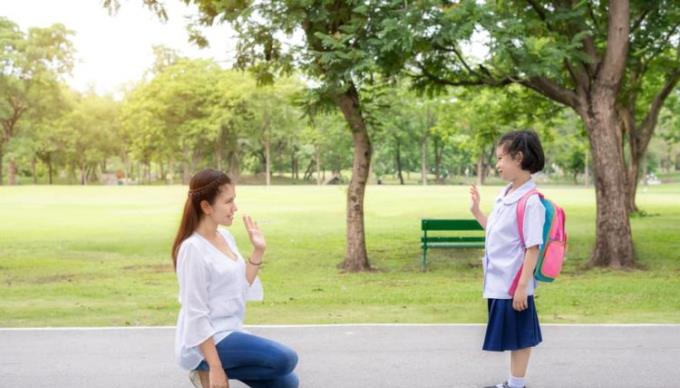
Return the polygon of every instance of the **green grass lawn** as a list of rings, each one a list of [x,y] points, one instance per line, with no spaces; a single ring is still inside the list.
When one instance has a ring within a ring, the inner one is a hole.
[[[242,186],[236,189],[240,214],[248,213],[258,220],[267,237],[269,247],[261,276],[265,286],[265,301],[249,304],[247,323],[484,322],[486,317],[485,303],[481,296],[481,250],[432,250],[430,272],[420,272],[419,261],[420,217],[468,217],[467,186],[369,186],[366,201],[366,222],[369,253],[374,273],[342,274],[335,268],[344,255],[345,223],[345,187],[300,186]],[[69,326],[174,325],[178,307],[176,282],[169,253],[187,188],[179,186],[117,187],[97,186],[21,186],[0,188],[0,327]],[[594,191],[578,187],[547,187],[544,192],[566,209],[570,242],[567,265],[562,278],[553,284],[541,284],[536,301],[543,322],[680,322],[680,184],[641,187],[637,202],[650,216],[631,219],[641,268],[627,271],[583,270],[594,239]],[[232,229],[244,255],[250,248],[240,220]],[[488,211],[498,190],[498,186],[482,188],[483,208]]]

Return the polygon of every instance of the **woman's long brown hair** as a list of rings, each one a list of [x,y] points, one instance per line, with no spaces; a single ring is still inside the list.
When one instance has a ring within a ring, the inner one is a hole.
[[[233,183],[228,175],[221,171],[210,169],[204,169],[193,176],[190,182],[188,196],[185,203],[182,218],[172,248],[172,253],[173,265],[176,270],[177,264],[177,255],[182,242],[194,233],[201,219],[204,215],[201,209],[200,205],[203,200],[213,205],[223,185]]]

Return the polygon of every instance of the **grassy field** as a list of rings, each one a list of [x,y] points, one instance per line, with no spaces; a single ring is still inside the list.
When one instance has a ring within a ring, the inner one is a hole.
[[[434,322],[485,322],[485,304],[481,296],[482,273],[479,250],[433,250],[429,272],[419,271],[419,220],[423,217],[469,217],[466,186],[369,186],[366,201],[366,222],[369,253],[374,273],[342,274],[336,268],[344,253],[345,209],[345,188],[304,186],[241,186],[236,190],[240,213],[248,213],[260,222],[269,244],[262,276],[265,287],[265,301],[249,305],[247,323]],[[1,327],[164,325],[174,324],[177,311],[177,285],[168,252],[187,188],[179,186],[119,187],[37,186],[0,187],[0,323]],[[587,270],[583,269],[594,240],[594,192],[580,187],[546,187],[545,193],[566,208],[570,241],[568,260],[564,275],[554,284],[540,285],[536,302],[543,322],[680,322],[680,184],[642,187],[638,197],[639,205],[650,215],[631,219],[641,268],[627,271]],[[250,250],[241,222],[232,227],[242,252]],[[482,196],[483,208],[488,211],[499,187],[483,187]]]

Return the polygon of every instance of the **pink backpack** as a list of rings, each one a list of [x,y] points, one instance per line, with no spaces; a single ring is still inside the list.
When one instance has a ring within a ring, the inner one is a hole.
[[[540,200],[545,208],[545,221],[543,233],[543,239],[544,243],[540,246],[536,267],[534,273],[535,279],[539,281],[552,282],[559,276],[565,257],[567,242],[567,236],[565,227],[566,217],[564,210],[551,201],[545,198],[542,193],[534,189],[522,196],[517,205],[517,222],[521,241],[524,246],[524,235],[523,231],[526,206],[528,199],[534,194],[539,195]],[[515,277],[509,291],[510,296],[514,296],[523,268],[523,264]]]

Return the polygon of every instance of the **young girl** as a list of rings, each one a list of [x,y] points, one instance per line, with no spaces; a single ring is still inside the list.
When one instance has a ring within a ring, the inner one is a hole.
[[[228,378],[239,380],[252,387],[263,388],[298,388],[298,379],[293,371],[297,363],[297,355],[293,350],[275,342],[243,332],[243,325],[246,297],[253,293],[261,292],[261,286],[257,277],[266,247],[265,239],[256,222],[247,216],[242,217],[254,251],[246,261],[240,254],[233,235],[218,225],[231,226],[237,207],[235,203],[235,188],[228,176],[222,172],[206,168],[192,178],[180,226],[172,250],[172,255],[179,284],[179,300],[181,307],[178,318],[175,341],[175,350],[180,366],[191,371],[190,378],[194,386],[206,388],[228,387]]]
[[[533,274],[536,265],[542,238],[546,210],[536,194],[527,199],[523,228],[524,242],[520,237],[517,222],[517,204],[524,194],[536,187],[530,175],[543,169],[545,160],[540,140],[534,131],[519,131],[506,134],[499,141],[496,149],[497,161],[496,167],[502,179],[510,183],[504,188],[496,199],[494,208],[487,218],[479,208],[480,195],[475,185],[470,188],[472,213],[485,230],[484,283],[483,295],[488,301],[489,318],[483,348],[487,351],[511,351],[511,365],[510,376],[506,382],[486,388],[522,388],[525,384],[525,376],[532,347],[538,345],[542,339],[534,298],[535,281]],[[509,294],[513,281],[518,274],[519,281],[514,295]]]

